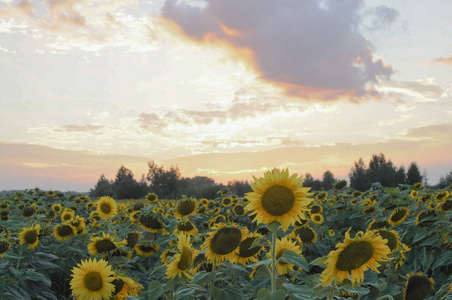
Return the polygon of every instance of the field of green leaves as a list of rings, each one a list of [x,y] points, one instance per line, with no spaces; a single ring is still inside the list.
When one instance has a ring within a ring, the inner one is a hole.
[[[451,285],[452,281],[452,187],[441,190],[424,187],[420,184],[388,188],[375,184],[366,193],[347,188],[345,181],[338,181],[332,190],[310,192],[301,186],[301,179],[288,175],[288,170],[266,172],[263,178],[254,178],[253,192],[241,197],[235,196],[226,189],[219,191],[217,199],[158,199],[154,193],[141,200],[115,200],[109,197],[91,199],[86,196],[34,189],[0,197],[0,299],[269,299],[382,299],[452,299]]]

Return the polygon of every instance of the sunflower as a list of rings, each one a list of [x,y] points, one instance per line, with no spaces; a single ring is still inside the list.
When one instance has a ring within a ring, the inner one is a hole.
[[[142,290],[143,286],[134,280],[119,273],[119,271],[115,271],[113,275],[114,279],[112,282],[115,288],[110,299],[111,300],[119,300],[126,299],[130,296],[138,296],[138,292]]]
[[[206,211],[206,206],[202,206],[195,212],[200,216],[204,215],[204,214]]]
[[[254,182],[249,185],[254,190],[245,195],[250,202],[246,206],[244,210],[251,211],[250,215],[256,215],[253,221],[257,221],[258,224],[262,223],[267,224],[277,221],[285,231],[291,225],[305,216],[305,212],[309,211],[307,207],[313,200],[307,197],[313,194],[307,192],[311,189],[302,187],[303,178],[297,178],[297,173],[289,177],[289,173],[288,169],[284,169],[280,172],[275,168],[264,173],[264,178],[257,178],[253,176]]]
[[[337,190],[343,189],[345,186],[346,188],[347,182],[346,180],[338,180],[340,181],[336,181],[333,186],[334,189]]]
[[[84,300],[105,299],[109,299],[114,291],[115,287],[112,283],[114,279],[111,269],[106,260],[103,260],[89,259],[82,262],[72,269],[72,279],[70,283],[73,295],[78,299]]]
[[[160,256],[160,258],[163,264],[168,265],[169,263],[169,258],[172,257],[177,254],[176,250],[173,248],[166,248],[168,249],[164,250]]]
[[[9,250],[10,246],[10,243],[6,240],[0,240],[0,255],[4,261],[4,253]]]
[[[231,206],[233,202],[231,198],[229,197],[224,197],[222,200],[222,205],[225,206]]]
[[[85,206],[85,209],[88,210],[89,210],[95,207],[97,205],[93,202],[92,201],[88,202]]]
[[[233,209],[234,214],[240,217],[245,215],[245,211],[243,206],[239,204],[237,204],[233,207],[232,211]]]
[[[399,247],[400,243],[401,244],[399,235],[396,231],[392,230],[383,229],[373,230],[382,237],[382,238],[387,240],[387,245],[391,251],[390,254],[394,253]]]
[[[323,212],[323,206],[317,205],[313,205],[310,209],[310,213],[313,214],[319,214]]]
[[[251,233],[239,244],[239,251],[234,253],[236,254],[230,259],[232,263],[240,264],[245,267],[248,263],[258,262],[258,258],[259,254],[264,248],[260,246],[251,247],[253,243],[256,239],[263,238],[263,236],[259,234],[255,233]]]
[[[337,250],[332,251],[328,254],[328,258],[326,261],[327,267],[322,273],[321,281],[324,287],[337,278],[339,285],[344,279],[348,279],[351,272],[351,277],[352,287],[356,283],[360,284],[364,279],[364,272],[369,268],[379,273],[377,268],[380,266],[379,261],[387,261],[390,250],[381,236],[373,232],[369,231],[365,233],[359,231],[352,240],[349,234],[351,228],[346,232],[344,242],[336,245]]]
[[[407,217],[409,213],[409,209],[405,207],[401,207],[394,209],[387,221],[391,226],[396,226],[404,221]]]
[[[416,220],[416,226],[426,226],[431,225],[434,221],[435,220],[422,221],[427,218],[432,218],[436,216],[436,214],[434,210],[425,210],[427,211],[423,211],[418,214]]]
[[[410,197],[414,199],[415,199],[417,198],[419,194],[417,190],[412,190],[410,193]]]
[[[62,213],[61,216],[61,221],[64,222],[71,222],[74,218],[75,213],[72,209],[66,208],[65,208]]]
[[[408,247],[408,246],[403,243],[401,243],[401,249],[399,252],[398,257],[395,258],[395,269],[397,270],[404,264],[406,257],[406,253],[412,249]]]
[[[200,199],[200,203],[204,206],[207,206],[209,202],[209,200],[205,198],[201,198],[203,199]]]
[[[182,221],[178,224],[176,228],[177,232],[183,232],[188,235],[193,236],[198,232],[197,228],[193,225],[193,223],[188,220],[184,221]]]
[[[389,226],[388,222],[386,220],[382,221],[378,221],[375,219],[373,219],[369,224],[367,230],[368,231],[374,230],[382,228],[385,228]]]
[[[449,192],[447,191],[444,191],[437,193],[435,197],[435,201],[437,201],[438,202],[443,200],[449,197]]]
[[[237,251],[239,251],[239,246],[242,240],[245,239],[248,233],[248,229],[240,226],[236,224],[227,225],[223,223],[212,226],[212,231],[207,233],[207,237],[204,242],[201,248],[206,250],[206,259],[210,261],[214,261],[216,256],[216,262],[218,263],[224,260],[231,260]]]
[[[77,231],[75,227],[70,224],[63,224],[59,225],[56,225],[54,228],[54,234],[55,238],[62,242],[69,238],[75,235],[76,235]]]
[[[369,215],[373,214],[376,210],[377,209],[373,206],[369,207],[367,207],[367,208],[363,210],[363,214],[365,215]]]
[[[137,231],[132,231],[127,234],[125,238],[127,243],[126,246],[132,249],[133,248],[134,248],[141,236],[141,233]]]
[[[324,217],[319,213],[315,214],[311,214],[311,221],[315,223],[316,224],[322,224],[324,220]]]
[[[137,244],[136,245],[134,249],[140,255],[144,256],[149,257],[153,255],[154,251],[160,251],[160,247],[156,244],[152,242],[141,242]]]
[[[139,224],[143,226],[145,230],[155,233],[163,233],[165,230],[165,224],[161,221],[160,217],[157,216],[153,214],[141,214],[139,218]]]
[[[175,215],[180,218],[189,216],[194,214],[196,211],[198,204],[198,202],[193,198],[182,198],[184,199],[180,199],[177,203]]]
[[[149,193],[146,197],[146,199],[147,201],[152,203],[153,202],[159,201],[158,200],[158,196],[154,193]]]
[[[423,186],[422,182],[417,182],[419,183],[416,183],[412,186],[417,190],[419,190],[423,188]]]
[[[415,274],[413,273],[408,274],[406,285],[404,291],[404,300],[422,300],[428,297],[434,289],[434,280],[426,276],[421,272]]]
[[[111,197],[107,196],[103,196],[98,199],[96,203],[97,208],[97,212],[98,212],[102,219],[106,220],[111,218],[115,216],[118,212],[118,206],[115,200]]]
[[[191,267],[196,256],[196,250],[192,248],[190,236],[182,232],[175,235],[178,239],[177,248],[177,254],[173,255],[174,259],[167,265],[167,269],[165,275],[170,279],[174,279],[177,275],[180,279],[183,275],[188,281],[194,278],[188,273],[188,269]]]
[[[36,209],[35,208],[31,206],[26,206],[28,207],[24,207],[21,212],[23,217],[29,217],[35,214],[36,213]]]
[[[291,241],[289,236],[287,236],[280,239],[279,238],[276,242],[276,251],[277,269],[277,273],[280,275],[286,275],[287,273],[291,273],[292,275],[294,266],[293,264],[283,262],[278,260],[283,256],[284,250],[290,250],[295,252],[299,255],[301,256],[301,248],[293,241]],[[271,253],[267,253],[267,258],[271,258]]]
[[[448,199],[450,200],[447,200],[442,203],[438,206],[439,210],[441,210],[443,212],[447,212],[451,210],[452,208],[452,199]]]
[[[20,245],[27,244],[28,244],[28,249],[33,249],[38,245],[39,239],[39,235],[41,227],[40,224],[35,224],[34,226],[28,227],[23,228],[22,232],[19,233],[18,237],[20,240]]]
[[[106,252],[110,252],[117,249],[117,248],[125,246],[127,243],[126,239],[120,242],[116,241],[115,240],[109,233],[107,234],[106,235],[103,231],[102,233],[102,237],[91,237],[92,242],[88,244],[87,248],[89,253],[94,256]]]
[[[335,235],[335,231],[333,229],[329,229],[328,233],[330,237],[334,237]]]
[[[304,244],[309,243],[315,243],[317,240],[317,234],[315,230],[308,226],[301,226],[294,228],[294,229],[291,234],[295,237],[299,237]]]

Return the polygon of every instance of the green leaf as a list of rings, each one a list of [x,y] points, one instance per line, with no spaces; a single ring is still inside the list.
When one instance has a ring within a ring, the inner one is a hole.
[[[329,285],[324,287],[321,283],[313,288],[313,292],[311,296],[313,297],[317,297],[321,298],[325,297],[328,292],[334,292],[338,293],[339,291],[339,289],[335,286],[333,286]]]
[[[258,262],[247,265],[247,267],[252,268],[254,268],[258,266],[265,265],[270,265],[271,261],[271,259],[264,259],[266,260],[262,260]]]
[[[448,251],[441,253],[436,259],[433,265],[433,269],[437,268],[439,266],[446,266],[452,264],[452,251]]]
[[[377,299],[378,300],[394,300],[394,298],[390,295],[386,295],[384,296],[383,296]]]
[[[326,261],[328,257],[327,256],[323,256],[321,257],[320,257],[314,260],[309,263],[310,265],[314,265],[322,267],[322,268],[326,268],[328,266],[325,264],[325,260]]]
[[[24,277],[32,281],[38,281],[43,283],[47,286],[50,287],[52,284],[50,279],[42,274],[32,271],[27,270]]]
[[[199,272],[194,275],[192,280],[191,283],[201,285],[207,283],[211,281],[213,277],[213,273],[209,272],[208,274],[206,271],[201,271],[203,272]]]
[[[296,294],[300,296],[310,296],[312,292],[312,288],[309,287],[305,285],[298,285],[287,283],[283,283],[284,288],[286,289],[289,294]]]
[[[286,291],[281,289],[280,289],[273,292],[268,291],[260,293],[262,291],[260,290],[258,294],[258,299],[261,300],[278,300],[285,299],[286,293]]]
[[[268,225],[268,226],[270,230],[273,234],[277,234],[278,231],[280,227],[280,223],[278,221],[274,221],[269,224]]]
[[[57,269],[61,268],[57,265],[51,262],[43,260],[32,260],[34,261],[30,261],[30,266],[37,270],[56,269]]]
[[[213,299],[217,300],[232,300],[228,293],[224,290],[216,287],[213,290],[212,297],[213,295]]]
[[[285,251],[284,249],[283,255],[277,260],[279,261],[292,264],[298,267],[299,267],[303,270],[308,271],[309,269],[307,261],[300,255],[291,250],[286,249]]]
[[[161,295],[167,291],[168,291],[169,287],[168,283],[164,285],[160,283],[161,282],[155,280],[150,283],[148,290],[148,300],[158,300]]]
[[[260,239],[255,239],[250,247],[250,248],[259,247],[263,247],[270,246],[270,242],[265,238],[258,238]]]
[[[245,295],[243,291],[237,286],[231,286],[227,288],[226,291],[232,299],[244,299],[245,297]]]

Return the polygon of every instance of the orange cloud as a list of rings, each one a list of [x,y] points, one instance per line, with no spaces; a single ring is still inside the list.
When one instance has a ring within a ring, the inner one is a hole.
[[[223,32],[229,36],[234,37],[241,37],[245,36],[245,34],[239,31],[232,28],[229,28],[227,27],[223,24],[219,23],[220,27],[223,31]]]
[[[452,64],[452,55],[446,58],[437,58],[430,61],[430,64]]]

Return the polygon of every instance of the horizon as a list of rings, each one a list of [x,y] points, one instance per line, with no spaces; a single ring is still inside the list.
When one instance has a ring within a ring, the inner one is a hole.
[[[287,168],[300,176],[310,172],[317,179],[328,169],[339,179],[347,179],[352,164],[361,157],[367,165],[371,155],[382,153],[398,167],[415,161],[433,185],[452,169],[452,66],[451,1],[435,0],[427,3],[423,1],[354,0],[342,2],[331,0],[300,1],[240,0],[221,1],[157,0],[99,0],[94,3],[86,0],[0,0],[0,127],[0,190],[46,187],[50,189],[86,192],[96,184],[100,174],[112,179],[121,165],[131,169],[137,179],[147,171],[147,160],[153,160],[166,168],[176,164],[184,177],[207,176],[222,184],[232,179],[249,181],[272,167]]]

